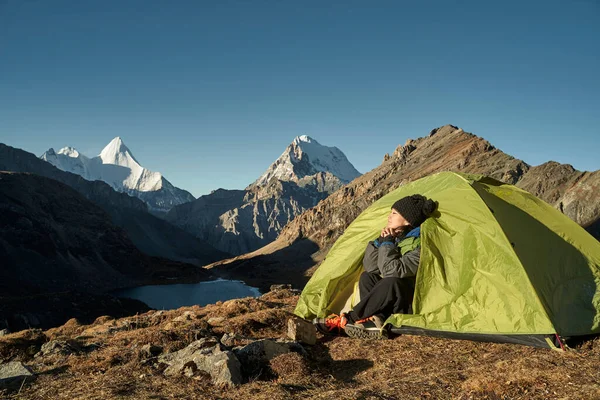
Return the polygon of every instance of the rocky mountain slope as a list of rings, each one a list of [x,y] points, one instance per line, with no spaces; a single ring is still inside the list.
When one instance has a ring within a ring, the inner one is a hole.
[[[379,198],[403,184],[434,173],[447,170],[488,175],[505,182],[517,185],[546,201],[586,228],[598,238],[600,211],[600,172],[579,172],[571,166],[550,162],[533,167],[497,149],[487,141],[452,125],[448,125],[432,130],[428,136],[408,141],[399,147],[391,154],[386,154],[381,165],[351,182],[296,218],[284,227],[276,241],[254,252],[228,260],[220,261],[210,267],[229,275],[244,279],[250,284],[262,287],[275,283],[292,282],[299,287],[303,286],[314,268],[345,229],[362,211]],[[311,249],[311,253],[305,254],[295,248]]]
[[[174,277],[193,279],[207,278],[209,274],[193,266],[147,256],[137,249],[123,230],[113,225],[105,211],[95,205],[69,186],[48,178],[32,174],[0,172],[0,257],[1,263],[0,274],[0,326],[7,325],[13,329],[22,322],[26,322],[25,326],[46,326],[52,322],[60,322],[73,306],[53,295],[60,293],[84,293],[91,296],[101,294],[111,289],[151,283]],[[55,308],[56,304],[47,304],[50,299],[61,304],[61,308]]]
[[[0,171],[28,172],[53,179],[72,187],[86,198],[103,209],[110,217],[114,224],[124,229],[136,247],[146,254],[199,265],[221,259],[226,255],[181,229],[167,222],[148,213],[146,205],[140,200],[123,193],[118,193],[107,184],[100,181],[89,181],[78,175],[62,171],[32,154],[0,143]]]
[[[237,299],[202,307],[195,306],[166,311],[151,311],[127,318],[117,319],[105,316],[88,325],[74,319],[59,327],[45,331],[29,330],[0,337],[0,372],[10,365],[21,367],[21,378],[3,392],[0,387],[0,397],[27,399],[67,398],[72,399],[108,399],[117,398],[140,399],[194,398],[201,399],[366,399],[596,399],[600,397],[598,359],[600,355],[600,342],[598,338],[577,344],[565,353],[510,344],[485,343],[405,335],[382,341],[365,341],[343,337],[318,337],[315,345],[291,342],[286,337],[287,320],[298,299],[297,292],[284,289],[269,292],[258,298]]]
[[[159,214],[163,214],[169,211],[173,206],[185,203],[195,199],[190,193],[174,186],[158,172],[153,172],[141,166],[120,137],[116,137],[104,148],[98,156],[91,158],[87,157],[71,147],[66,147],[56,152],[52,148],[45,152],[40,158],[65,171],[77,174],[90,181],[99,180],[106,182],[117,191],[126,193],[139,198],[147,204],[150,211]]]
[[[261,247],[275,240],[283,227],[301,213],[312,207],[351,180],[360,175],[339,149],[322,145],[308,136],[301,136],[294,139],[281,156],[269,167],[265,173],[244,190],[217,190],[192,202],[175,207],[167,215],[167,220],[215,246],[218,249],[233,254],[243,254]]]

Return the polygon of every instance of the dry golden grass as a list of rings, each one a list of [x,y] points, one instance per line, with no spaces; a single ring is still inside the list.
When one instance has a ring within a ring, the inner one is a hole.
[[[600,339],[589,340],[567,353],[515,345],[472,342],[403,335],[390,340],[368,342],[343,337],[321,338],[315,346],[306,346],[307,356],[294,353],[281,355],[271,361],[269,371],[240,386],[230,389],[214,387],[207,376],[201,374],[192,378],[163,376],[161,367],[141,349],[146,344],[160,346],[167,352],[179,350],[201,336],[234,333],[241,337],[235,344],[245,344],[243,339],[280,338],[285,336],[287,316],[292,312],[298,297],[291,292],[285,290],[267,293],[258,299],[240,299],[204,307],[185,307],[177,310],[152,312],[117,320],[102,317],[89,326],[81,326],[73,320],[64,326],[44,332],[26,331],[0,338],[0,353],[5,359],[22,360],[39,374],[34,382],[23,387],[19,394],[6,394],[7,398],[25,399],[255,399],[480,399],[600,399]],[[48,339],[75,340],[83,348],[80,352],[68,355],[55,354],[32,358],[32,350]]]
[[[274,374],[283,382],[290,382],[294,383],[302,379],[310,374],[310,369],[305,358],[298,353],[292,352],[286,354],[282,354],[272,359],[269,366]]]

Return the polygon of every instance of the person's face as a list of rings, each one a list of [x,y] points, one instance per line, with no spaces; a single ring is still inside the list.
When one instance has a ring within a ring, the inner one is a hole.
[[[388,228],[397,229],[403,229],[411,224],[409,224],[409,223],[399,212],[392,208],[390,213],[388,216],[388,222],[387,226]]]

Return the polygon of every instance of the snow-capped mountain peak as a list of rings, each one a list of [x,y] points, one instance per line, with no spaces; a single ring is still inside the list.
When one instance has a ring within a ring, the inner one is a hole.
[[[101,152],[99,156],[103,164],[109,164],[118,165],[131,168],[142,168],[129,149],[125,144],[120,137],[115,137]]]
[[[302,135],[296,137],[283,153],[253,185],[262,185],[268,182],[273,177],[283,181],[296,181],[305,177],[317,174],[319,172],[328,172],[335,176],[346,184],[361,175],[348,160],[342,151],[335,147],[330,147],[322,145],[308,135]]]
[[[188,192],[175,187],[158,172],[153,172],[141,166],[120,137],[115,137],[101,152],[98,156],[91,158],[85,156],[72,147],[65,147],[57,153],[52,148],[43,154],[40,158],[52,164],[61,170],[77,174],[88,180],[101,180],[112,186],[115,190],[139,197],[149,205],[151,209],[163,212],[167,211],[173,206],[194,200],[193,196]]]
[[[302,143],[302,142],[307,143],[314,143],[318,145],[319,143],[308,135],[300,135],[302,136],[297,136],[293,141],[292,143],[298,145]]]
[[[69,147],[65,147],[59,150],[57,154],[62,154],[72,158],[79,158],[81,154],[75,149],[75,148],[67,146]],[[51,148],[48,152],[53,151],[51,152],[55,151]]]

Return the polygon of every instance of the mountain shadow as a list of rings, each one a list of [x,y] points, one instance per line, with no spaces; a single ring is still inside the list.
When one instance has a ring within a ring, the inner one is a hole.
[[[308,239],[299,239],[290,245],[269,254],[263,254],[247,259],[239,258],[233,259],[224,264],[217,263],[208,267],[211,272],[221,277],[229,279],[238,279],[253,287],[258,287],[262,293],[268,292],[271,285],[278,284],[292,284],[293,287],[300,288],[304,287],[310,277],[306,272],[316,264],[312,255],[319,250],[319,245]]]
[[[124,229],[129,237],[136,247],[146,254],[165,258],[176,261],[202,265],[228,257],[229,254],[217,250],[212,246],[164,220],[148,213],[148,209],[145,203],[138,199],[127,194],[117,192],[104,182],[98,181],[88,181],[78,175],[60,170],[49,163],[40,159],[33,154],[0,143],[0,171],[7,171],[31,173],[53,179],[69,186],[106,212],[114,224]]]

